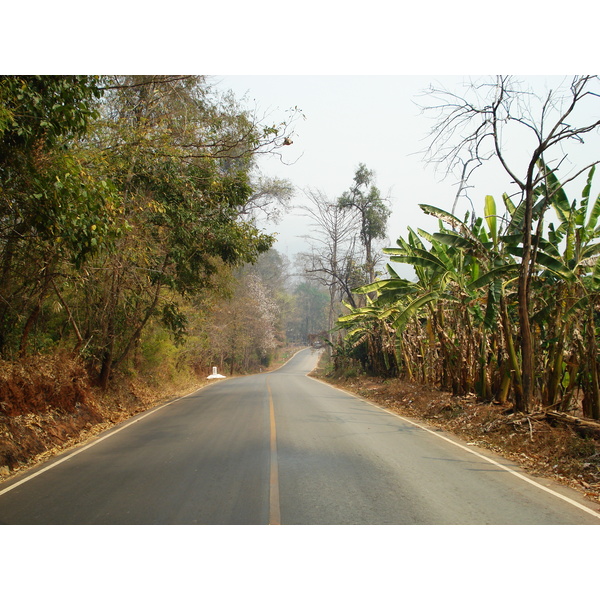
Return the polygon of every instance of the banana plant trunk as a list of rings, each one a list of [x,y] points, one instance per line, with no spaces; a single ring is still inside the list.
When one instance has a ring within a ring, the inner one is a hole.
[[[600,393],[598,371],[598,364],[597,357],[598,353],[596,339],[595,330],[594,307],[592,302],[590,302],[589,313],[589,323],[588,328],[589,348],[591,379],[591,398],[590,415],[585,415],[597,420],[600,419]]]
[[[533,340],[530,319],[530,285],[533,261],[532,256],[533,189],[533,185],[530,184],[525,197],[525,208],[523,238],[523,251],[518,280],[518,308],[520,332],[522,395],[516,397],[515,408],[516,412],[530,413],[533,405],[534,383],[534,367]],[[529,184],[531,180],[531,175],[528,179]]]
[[[522,383],[521,370],[512,334],[505,297],[501,296],[500,300],[502,321],[505,341],[509,362],[514,383],[515,401],[514,399],[515,411],[522,403],[523,388]]]
[[[542,402],[544,406],[553,406],[557,405],[561,382],[564,377],[564,358],[563,360],[565,337],[565,325],[563,322],[563,293],[561,289],[558,294],[557,308],[554,320],[554,330],[549,337],[558,338],[548,351],[548,374],[545,394],[543,395]]]

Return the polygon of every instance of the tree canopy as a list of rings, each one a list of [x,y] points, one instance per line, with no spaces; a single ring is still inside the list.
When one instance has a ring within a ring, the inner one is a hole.
[[[185,330],[186,318],[181,308],[195,296],[214,285],[216,270],[254,262],[271,247],[274,238],[260,230],[250,213],[258,206],[289,199],[289,184],[283,181],[266,181],[256,174],[256,155],[281,151],[290,135],[290,123],[264,124],[240,107],[233,96],[218,94],[202,76],[5,76],[0,79],[0,355],[6,358],[58,344],[72,344],[97,370],[99,381],[105,386],[113,368],[122,363],[139,343],[140,335],[151,320],[159,319],[177,336]]]

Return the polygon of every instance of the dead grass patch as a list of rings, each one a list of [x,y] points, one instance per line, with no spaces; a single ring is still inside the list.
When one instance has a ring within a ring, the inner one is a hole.
[[[103,393],[91,384],[90,377],[81,362],[67,355],[31,357],[14,363],[0,362],[0,481],[67,449],[86,441],[118,423],[161,403],[193,391],[207,382],[191,375],[157,385],[149,384],[145,379],[120,376],[116,376],[107,392]]]

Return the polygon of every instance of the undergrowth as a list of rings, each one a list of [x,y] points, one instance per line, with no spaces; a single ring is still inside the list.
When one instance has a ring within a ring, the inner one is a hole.
[[[152,362],[145,360],[114,373],[108,389],[104,392],[93,384],[93,380],[82,361],[66,353],[38,355],[11,362],[0,360],[0,481],[34,465],[75,445],[88,441],[96,435],[133,416],[169,400],[182,396],[208,384],[206,377],[211,372],[210,368],[195,369],[166,360]],[[261,370],[273,370],[290,358],[299,348],[286,346],[274,356],[270,366]]]
[[[32,356],[14,362],[0,361],[0,480],[87,439],[120,422],[163,401],[199,387],[206,381],[188,372],[161,378],[159,383],[146,374],[116,374],[108,390],[103,392],[95,386],[82,361],[63,353]]]

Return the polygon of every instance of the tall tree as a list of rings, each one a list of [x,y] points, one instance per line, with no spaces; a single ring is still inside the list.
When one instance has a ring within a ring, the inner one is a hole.
[[[6,76],[0,78],[0,293],[0,352],[10,356],[11,348],[18,344],[21,353],[26,352],[30,333],[41,312],[43,302],[55,286],[58,266],[65,262],[79,267],[84,260],[107,244],[115,233],[114,222],[117,198],[113,186],[91,176],[83,160],[73,149],[73,145],[86,135],[91,122],[97,117],[98,100],[102,94],[97,76]]]
[[[216,93],[202,76],[107,76],[103,77],[0,77],[0,352],[5,358],[27,352],[35,339],[37,348],[73,341],[99,374],[99,381],[105,386],[113,369],[129,357],[149,323],[161,323],[180,339],[188,316],[180,307],[189,307],[193,298],[214,284],[216,272],[254,261],[274,242],[247,214],[259,206],[270,213],[274,201],[287,201],[287,182],[261,181],[255,170],[258,153],[281,152],[289,143],[290,123],[265,124],[240,107],[233,96]]]
[[[369,284],[375,280],[375,269],[380,258],[376,254],[373,245],[375,241],[386,237],[387,223],[391,212],[379,190],[374,184],[374,173],[361,163],[354,174],[354,185],[337,200],[340,208],[353,210],[357,215],[359,226],[359,235],[365,254],[365,268]]]
[[[298,254],[298,259],[305,275],[310,280],[315,281],[329,290],[329,305],[328,330],[332,330],[339,311],[340,302],[345,300],[353,307],[357,306],[351,289],[363,283],[357,276],[356,232],[357,222],[355,215],[341,208],[337,202],[330,201],[321,191],[308,189],[305,194],[309,202],[304,208],[306,214],[310,219],[310,233],[304,236],[311,245],[311,252]]]
[[[244,114],[235,114],[235,105],[225,104],[211,97],[202,78],[154,77],[116,78],[109,86],[103,120],[98,125],[98,135],[90,141],[89,151],[96,149],[96,164],[108,167],[107,175],[117,182],[122,196],[123,215],[132,231],[118,246],[112,256],[97,288],[101,295],[96,301],[99,308],[94,314],[103,315],[101,321],[88,331],[95,331],[94,344],[100,356],[100,384],[105,386],[113,368],[125,360],[148,322],[155,314],[162,314],[164,324],[178,326],[182,323],[175,298],[166,299],[165,290],[184,296],[196,294],[209,284],[220,260],[233,267],[254,260],[272,244],[273,238],[260,232],[255,225],[240,218],[240,212],[253,193],[249,177],[253,147],[264,147],[264,142]]]
[[[312,339],[316,339],[330,328],[329,321],[329,294],[327,289],[313,281],[307,279],[297,284],[293,291],[294,310],[293,315],[288,325],[288,335],[290,340],[295,342],[306,343]]]

